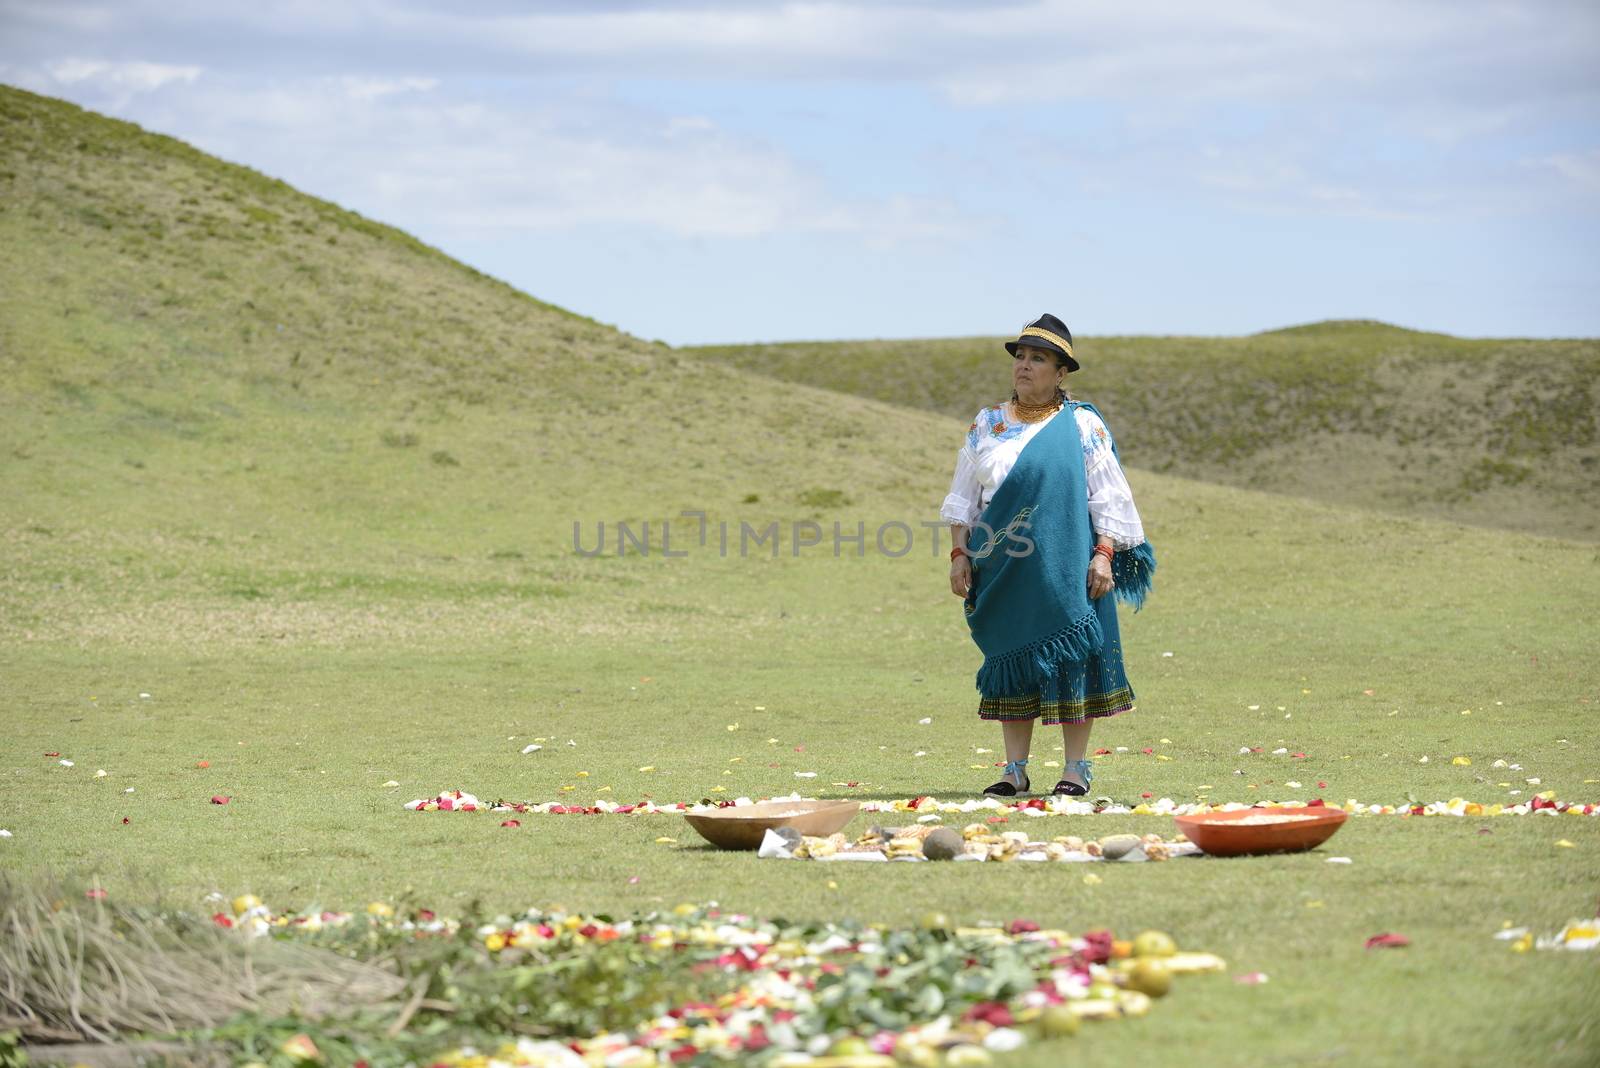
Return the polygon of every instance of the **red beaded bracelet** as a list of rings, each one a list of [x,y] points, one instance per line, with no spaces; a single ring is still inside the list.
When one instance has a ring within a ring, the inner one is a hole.
[[[1100,544],[1096,544],[1093,551],[1095,555],[1102,556],[1110,562],[1114,556],[1114,551],[1111,546]]]
[[[950,554],[950,558],[952,562],[959,556],[971,556],[964,547],[957,546],[952,548]]]

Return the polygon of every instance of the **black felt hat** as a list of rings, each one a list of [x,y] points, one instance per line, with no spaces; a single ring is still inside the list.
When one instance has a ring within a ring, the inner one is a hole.
[[[1037,347],[1057,354],[1065,359],[1068,372],[1077,371],[1080,366],[1073,356],[1071,335],[1069,330],[1059,318],[1050,314],[1045,314],[1023,328],[1017,340],[1005,343],[1006,351],[1014,357],[1021,346]]]

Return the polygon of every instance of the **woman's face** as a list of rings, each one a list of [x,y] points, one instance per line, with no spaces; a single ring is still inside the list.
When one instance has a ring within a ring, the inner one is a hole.
[[[1058,366],[1054,353],[1034,346],[1019,345],[1014,357],[1013,372],[1013,385],[1021,392],[1036,393],[1059,386],[1063,372]]]

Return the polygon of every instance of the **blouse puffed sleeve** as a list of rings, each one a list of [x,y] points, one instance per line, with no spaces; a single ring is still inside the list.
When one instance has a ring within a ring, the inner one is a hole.
[[[1114,451],[1112,438],[1102,419],[1092,411],[1080,407],[1076,412],[1083,449],[1089,510],[1095,534],[1110,536],[1115,550],[1131,549],[1143,543],[1146,539],[1128,482]]]
[[[944,522],[970,526],[981,512],[981,485],[976,454],[977,424],[975,420],[958,455],[950,489],[941,506],[940,517]]]

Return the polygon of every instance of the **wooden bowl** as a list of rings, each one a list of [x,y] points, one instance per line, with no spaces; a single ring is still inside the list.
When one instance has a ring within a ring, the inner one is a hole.
[[[808,801],[766,802],[703,813],[685,813],[685,819],[706,840],[719,848],[737,850],[757,850],[767,829],[789,826],[805,836],[825,837],[842,829],[858,814],[860,803],[856,801]]]
[[[1255,855],[1309,850],[1323,843],[1337,831],[1349,815],[1341,809],[1314,808],[1264,807],[1242,810],[1181,816],[1174,819],[1185,836],[1205,853],[1214,856]],[[1264,816],[1277,818],[1278,822],[1262,823],[1243,822]]]

